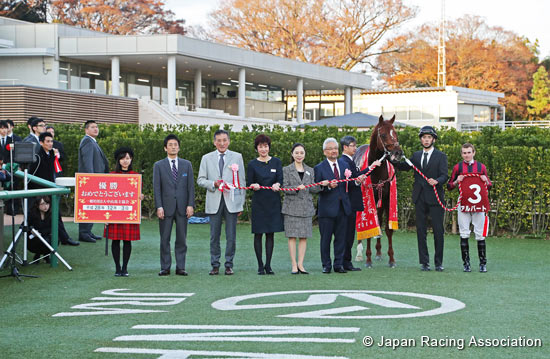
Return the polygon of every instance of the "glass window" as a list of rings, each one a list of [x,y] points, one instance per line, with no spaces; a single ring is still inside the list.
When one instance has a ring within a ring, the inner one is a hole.
[[[409,119],[412,120],[421,120],[422,118],[422,110],[420,106],[410,106],[409,109]]]
[[[486,106],[474,105],[474,122],[489,122],[490,120],[490,110],[489,106]]]
[[[151,97],[151,80],[152,82],[151,76],[147,75],[131,74],[133,73],[127,75],[128,81],[128,97]]]
[[[341,116],[345,114],[345,106],[344,102],[336,102],[334,103],[335,111],[335,116]]]
[[[334,103],[322,103],[321,105],[320,116],[321,118],[328,117],[332,117],[336,116],[334,114],[335,109],[334,108]]]
[[[458,120],[461,122],[472,122],[473,120],[473,105],[462,104],[458,104]]]
[[[80,65],[80,89],[87,90],[90,92],[101,94],[107,94],[108,70],[100,68],[87,65]]]
[[[399,106],[395,108],[396,121],[405,121],[407,120],[407,116],[408,108],[405,106]]]
[[[68,89],[69,87],[69,71],[70,73],[69,63],[64,62],[60,62],[59,65],[59,81],[58,88],[63,89]]]

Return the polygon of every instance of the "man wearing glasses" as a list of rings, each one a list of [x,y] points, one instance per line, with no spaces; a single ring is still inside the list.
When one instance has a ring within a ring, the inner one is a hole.
[[[30,125],[31,129],[31,133],[22,141],[25,142],[33,142],[37,144],[38,145],[40,145],[39,136],[46,131],[46,125],[44,120],[39,118],[35,118],[31,123]]]

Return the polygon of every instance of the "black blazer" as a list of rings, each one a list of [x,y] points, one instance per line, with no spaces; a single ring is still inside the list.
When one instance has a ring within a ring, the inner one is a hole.
[[[421,166],[423,151],[418,151],[413,154],[410,160],[418,169],[422,171],[427,178],[432,178],[438,181],[436,188],[440,199],[444,203],[444,186],[448,179],[448,163],[447,156],[442,152],[436,149],[435,149],[431,156],[426,169],[422,169]],[[438,203],[435,194],[431,185],[415,171],[414,174],[414,181],[412,195],[412,199],[413,203],[417,203],[418,200],[422,200],[429,205],[437,205]],[[403,162],[393,164],[400,170],[408,170],[412,169],[409,165]]]
[[[54,164],[55,156],[53,150],[51,151],[49,157],[41,146],[38,153],[40,160],[35,162],[31,165],[29,169],[29,173],[46,180],[53,182],[55,182],[54,174],[55,170]],[[28,187],[32,189],[43,188],[43,187],[39,185],[29,181]]]
[[[360,185],[356,185],[355,181],[349,181],[348,184],[348,194],[350,201],[352,211],[364,211],[362,193]],[[351,178],[355,178],[363,174],[352,159],[345,155],[341,155],[340,161],[345,162],[352,173]]]

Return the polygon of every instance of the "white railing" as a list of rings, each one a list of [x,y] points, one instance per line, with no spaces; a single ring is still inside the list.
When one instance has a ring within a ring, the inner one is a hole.
[[[514,121],[506,122],[505,124],[506,128],[513,127],[535,127],[546,128],[550,128],[550,120],[543,120],[539,121]]]
[[[459,130],[463,132],[468,132],[479,131],[484,127],[499,127],[502,129],[506,128],[505,127],[505,123],[504,121],[501,121],[497,122],[472,122],[460,123],[460,127]]]

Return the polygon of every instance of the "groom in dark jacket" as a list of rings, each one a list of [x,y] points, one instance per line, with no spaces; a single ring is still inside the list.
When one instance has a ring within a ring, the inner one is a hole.
[[[435,185],[439,197],[444,205],[444,186],[448,179],[448,165],[447,156],[442,152],[434,148],[434,144],[438,137],[434,128],[430,126],[425,126],[420,129],[419,137],[424,150],[415,152],[409,160],[429,179],[427,181],[415,171],[414,176],[414,181],[412,195],[412,200],[415,205],[417,236],[419,256],[419,261],[422,271],[430,271],[428,248],[427,247],[427,217],[431,217],[432,228],[433,226],[435,251],[434,262],[436,271],[443,271],[444,227],[444,210],[438,202],[434,192],[433,187]],[[399,163],[395,166],[401,170],[410,170],[411,168],[407,163]]]

